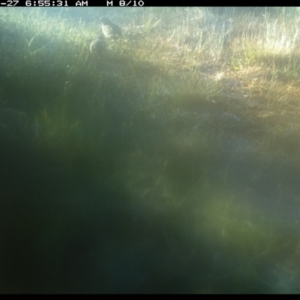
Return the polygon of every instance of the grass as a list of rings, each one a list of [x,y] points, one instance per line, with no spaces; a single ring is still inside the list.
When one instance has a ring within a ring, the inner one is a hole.
[[[80,218],[98,218],[84,201],[104,209],[84,195],[72,201],[74,185],[82,185],[75,175],[84,178],[85,184],[99,180],[128,192],[124,213],[133,205],[140,228],[136,234],[126,231],[122,239],[141,243],[138,253],[158,253],[155,265],[161,264],[163,283],[158,283],[152,260],[145,254],[143,266],[150,284],[139,281],[141,288],[129,285],[128,289],[111,282],[118,279],[105,279],[102,288],[92,284],[85,292],[130,292],[253,293],[284,293],[299,292],[299,271],[293,266],[299,259],[298,235],[295,230],[298,219],[292,212],[297,210],[299,205],[297,201],[299,168],[299,56],[299,11],[282,8],[258,13],[251,10],[228,9],[219,14],[212,8],[164,8],[130,9],[121,18],[119,9],[81,10],[80,14],[73,8],[61,9],[54,16],[51,9],[26,9],[2,9],[0,16],[1,53],[0,108],[1,141],[6,144],[1,153],[6,156],[21,145],[18,151],[42,158],[43,169],[53,164],[63,173],[66,179],[57,180],[57,193],[45,182],[41,191],[50,214],[45,219],[34,217],[41,226],[38,236],[53,236],[48,240],[67,240],[82,229],[65,229],[54,238],[49,226],[54,226],[53,215],[62,228]],[[101,33],[98,20],[105,13],[123,28],[124,38],[115,42],[107,41],[107,50],[96,57],[89,52],[89,43]],[[17,199],[27,196],[13,192],[13,186],[21,184],[23,179],[21,175],[13,182],[3,178],[3,210],[12,213],[20,208]],[[35,290],[32,281],[26,289],[22,284],[7,279],[8,288],[0,287],[4,292],[53,291],[49,286]],[[41,169],[37,166],[26,181],[31,186],[31,176],[38,179]],[[71,282],[61,291],[76,292]],[[112,230],[108,242],[114,236],[121,240],[119,232]],[[99,241],[90,256],[102,250]],[[17,168],[24,162],[17,160],[11,165]],[[116,257],[122,262],[122,254],[117,252]],[[27,189],[35,195],[34,185]],[[204,268],[201,276],[196,266]],[[60,204],[61,212],[57,214],[55,210]],[[39,197],[34,196],[32,207]]]

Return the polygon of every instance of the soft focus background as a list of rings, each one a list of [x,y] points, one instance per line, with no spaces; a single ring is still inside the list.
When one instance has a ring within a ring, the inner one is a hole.
[[[0,288],[0,293],[300,293],[300,217],[300,38],[299,34],[300,12],[299,8],[246,8],[100,8],[1,8],[0,15]],[[103,15],[122,28],[123,37],[117,40],[106,39],[104,46],[93,53],[89,45],[95,38],[104,39],[99,20]]]

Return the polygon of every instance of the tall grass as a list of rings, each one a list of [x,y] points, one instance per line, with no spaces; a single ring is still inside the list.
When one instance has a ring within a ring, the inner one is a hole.
[[[212,267],[207,269],[207,276],[203,283],[191,275],[193,285],[188,292],[299,292],[299,273],[290,265],[299,259],[298,242],[293,230],[296,220],[282,221],[280,210],[291,202],[283,203],[290,190],[298,191],[292,183],[299,174],[299,100],[299,10],[280,9],[274,12],[265,9],[260,15],[251,10],[225,10],[219,14],[212,8],[170,8],[128,9],[121,15],[119,10],[82,10],[78,15],[76,9],[47,10],[14,8],[0,11],[0,54],[0,110],[1,140],[12,139],[12,144],[25,133],[16,127],[20,122],[20,112],[26,115],[25,144],[35,153],[56,163],[69,172],[79,172],[91,180],[104,179],[110,182],[122,182],[131,195],[131,203],[146,215],[158,220],[159,229],[170,252],[189,271],[179,249],[184,241],[190,243],[192,249],[181,252],[195,262],[199,262],[202,251],[198,240],[207,240],[208,246],[203,260],[209,261]],[[124,39],[115,42],[107,41],[107,50],[96,57],[89,52],[89,43],[101,33],[98,19],[106,13],[124,29]],[[277,191],[277,198],[269,199],[273,194],[264,188],[263,183]],[[267,209],[259,201],[266,192]],[[221,269],[219,278],[214,271],[215,266]],[[7,111],[16,112],[7,120]],[[281,289],[275,289],[280,281]]]

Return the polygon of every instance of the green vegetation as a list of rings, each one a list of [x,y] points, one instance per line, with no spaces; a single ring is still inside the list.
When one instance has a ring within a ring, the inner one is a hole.
[[[246,9],[207,8],[127,8],[121,18],[119,9],[38,9],[2,9],[0,13],[0,139],[3,146],[1,154],[7,154],[20,140],[25,150],[59,167],[63,174],[81,174],[85,183],[99,180],[118,189],[122,187],[127,192],[125,207],[132,206],[145,218],[145,232],[140,229],[138,236],[128,235],[138,244],[139,251],[149,252],[146,240],[154,241],[161,234],[162,241],[157,248],[173,261],[174,268],[157,260],[162,266],[162,276],[174,275],[172,286],[180,285],[185,280],[190,284],[174,291],[197,293],[300,293],[299,261],[300,257],[299,236],[295,229],[298,224],[296,213],[299,207],[297,178],[300,174],[299,147],[300,79],[300,12],[298,8]],[[56,227],[61,228],[84,210],[87,218],[95,212],[84,203],[87,199],[70,200],[74,184],[72,175],[67,175],[66,183],[58,183],[58,195],[51,189],[47,190],[49,217],[36,219],[40,227],[39,236],[53,252],[53,242],[62,243],[65,237]],[[96,56],[89,52],[89,43],[102,33],[98,19],[106,13],[123,29],[124,38],[116,41],[107,41],[107,50]],[[52,291],[50,285],[36,290],[6,281],[6,287],[0,286],[4,292]],[[170,286],[158,286],[157,282],[140,290],[128,287],[127,292],[174,292]],[[109,275],[104,288],[97,290],[94,285],[83,292],[123,292],[122,288],[110,288]],[[5,188],[3,179],[5,203],[1,206],[9,211],[10,188]],[[75,292],[77,288],[67,287],[59,291]],[[148,259],[144,273],[152,273],[146,268],[154,263]],[[203,266],[203,274],[198,276],[197,264]],[[58,231],[55,238],[49,227]],[[63,207],[58,215],[54,207]],[[37,205],[41,210],[46,202]],[[181,274],[176,277],[174,269]]]

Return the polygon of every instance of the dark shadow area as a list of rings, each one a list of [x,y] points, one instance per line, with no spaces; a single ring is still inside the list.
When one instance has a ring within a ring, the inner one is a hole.
[[[106,179],[107,170],[103,171],[103,178],[99,179],[88,177],[77,167],[71,172],[66,171],[54,160],[45,155],[27,147],[25,143],[19,144],[8,141],[2,138],[0,154],[4,159],[1,163],[1,239],[2,243],[1,258],[1,272],[4,276],[1,289],[1,293],[187,293],[193,290],[195,281],[205,283],[208,279],[206,273],[210,271],[210,244],[204,241],[195,241],[193,237],[186,236],[183,230],[187,224],[186,216],[172,212],[166,213],[144,212],[139,209],[122,183]],[[191,254],[191,249],[196,247],[201,254],[196,257]],[[172,233],[166,239],[165,231]],[[184,222],[179,227],[178,222]]]

